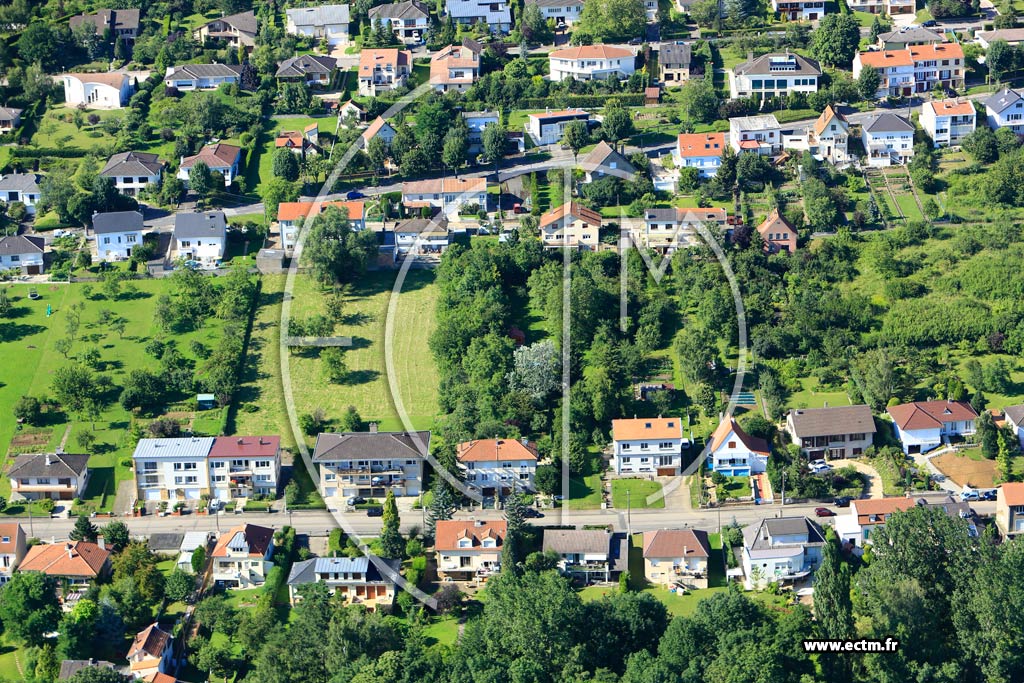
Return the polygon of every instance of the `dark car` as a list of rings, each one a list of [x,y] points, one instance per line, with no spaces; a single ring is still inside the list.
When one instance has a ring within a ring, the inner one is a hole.
[[[921,23],[922,27],[924,27],[928,28],[933,27],[937,25],[937,22],[934,20],[927,20]]]
[[[351,506],[360,505],[366,503],[366,499],[360,496],[354,496],[347,499],[347,504]]]
[[[533,508],[525,508],[523,514],[524,518],[540,518],[544,517],[544,514]]]
[[[836,513],[829,509],[824,507],[816,507],[815,510],[815,515],[818,517],[828,517],[835,516]]]
[[[370,507],[366,508],[367,516],[370,517],[383,517],[383,507]]]
[[[365,194],[357,191],[349,191],[346,195],[346,200],[354,200],[361,199],[365,198]]]
[[[989,490],[981,493],[980,498],[983,501],[995,501],[997,496],[996,495],[996,490]]]
[[[851,497],[847,497],[839,497],[834,499],[833,504],[837,507],[846,508],[844,507],[849,507],[851,501]]]
[[[635,37],[637,38],[634,38],[629,41],[629,45],[638,45],[642,44],[643,40],[643,39],[639,37]]]

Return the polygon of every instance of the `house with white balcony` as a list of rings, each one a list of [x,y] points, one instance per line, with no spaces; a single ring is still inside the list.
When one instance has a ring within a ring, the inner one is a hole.
[[[127,196],[136,197],[140,191],[148,186],[158,186],[161,181],[164,164],[156,154],[141,152],[130,151],[116,154],[110,157],[104,167],[100,172],[100,176],[112,178],[118,191]]]
[[[1003,89],[984,100],[987,125],[994,130],[1004,127],[1008,127],[1019,136],[1024,135],[1024,90]]]
[[[113,262],[126,260],[131,258],[132,250],[142,244],[143,216],[139,211],[121,211],[95,214],[92,219],[92,228],[95,238],[97,260],[105,262]]]
[[[474,25],[486,25],[490,33],[507,34],[512,28],[510,6],[505,0],[445,0],[445,14],[452,19],[454,23],[467,26]]]
[[[318,435],[312,461],[318,465],[320,478],[317,487],[324,498],[361,496],[383,498],[390,490],[397,496],[418,496],[422,490],[425,458],[429,451],[430,431],[406,432],[378,432],[375,424],[371,424],[368,432],[322,433]]]
[[[433,88],[439,92],[446,92],[451,91],[464,92],[479,79],[481,66],[481,53],[473,47],[468,47],[464,45],[450,45],[436,52],[431,58],[429,82]]]
[[[131,78],[125,72],[111,72],[109,73],[68,73],[61,76],[65,94],[65,101],[69,107],[83,106],[88,109],[120,109],[126,105],[134,90]]]
[[[199,162],[204,163],[211,172],[218,172],[223,176],[225,187],[230,186],[239,174],[241,163],[241,147],[221,142],[204,145],[196,155],[181,158],[177,177],[185,182],[187,188],[192,167]]]
[[[910,45],[903,49],[859,52],[853,59],[853,78],[859,78],[861,71],[868,67],[875,68],[881,76],[876,98],[910,96],[916,93],[926,93],[938,86],[948,89],[958,89],[964,86],[965,57],[962,48],[957,43],[941,43],[935,44]]]
[[[697,168],[702,178],[708,178],[715,175],[721,163],[721,157],[726,144],[725,133],[702,133],[698,134],[679,134],[676,147],[672,151],[673,159],[677,168]]]
[[[82,497],[89,479],[88,455],[58,452],[54,453],[23,454],[16,456],[6,475],[10,482],[11,500],[71,500]]]
[[[891,17],[901,14],[913,14],[915,11],[915,4],[909,0],[849,0],[848,5],[851,11],[863,12],[873,14],[886,14]]]
[[[606,80],[612,78],[620,80],[629,78],[635,71],[635,55],[630,49],[605,45],[572,46],[549,53],[549,80],[556,82],[569,79],[581,81],[592,80]]]
[[[868,165],[874,167],[885,167],[895,164],[905,164],[914,156],[914,125],[904,117],[894,114],[884,113],[862,123],[862,144],[865,151]]]
[[[220,17],[202,25],[193,31],[194,38],[200,43],[204,43],[208,40],[222,41],[229,46],[236,48],[240,47],[251,48],[255,46],[255,41],[258,31],[258,23],[254,10],[247,11]]]
[[[782,18],[791,21],[816,21],[824,17],[827,12],[826,3],[822,0],[772,0],[771,4],[773,12],[777,13]]]
[[[553,21],[556,27],[570,26],[579,21],[582,14],[583,6],[583,0],[526,0],[526,6],[536,5],[545,21]]]
[[[448,217],[442,214],[434,218],[414,218],[403,220],[396,224],[392,230],[394,237],[394,250],[396,258],[417,257],[437,258],[447,249],[451,242],[452,232],[449,228]]]
[[[213,437],[175,437],[171,438],[145,438],[139,440],[132,457],[137,497],[139,501],[176,503],[182,501],[199,501],[204,494],[208,495],[210,491],[208,456],[214,441]]]
[[[360,52],[360,58],[358,68],[358,90],[360,95],[367,97],[375,97],[380,93],[400,88],[406,85],[412,70],[412,56],[410,51],[390,48],[381,49],[365,49]]]
[[[312,87],[325,88],[330,86],[334,73],[337,68],[337,59],[333,57],[320,55],[299,55],[285,60],[279,64],[275,77],[280,82],[300,82]]]
[[[599,213],[572,200],[541,215],[539,227],[542,242],[545,248],[564,248],[595,249],[599,242],[602,219]]]
[[[426,207],[438,209],[447,216],[457,215],[465,207],[474,205],[486,211],[487,206],[487,178],[446,177],[415,181],[402,182],[402,205],[408,209],[420,209]]]
[[[817,150],[817,154],[830,163],[834,165],[849,163],[851,159],[849,152],[849,121],[829,103],[815,122],[809,132],[808,141],[809,147]]]
[[[923,104],[919,120],[922,127],[932,139],[934,147],[953,146],[959,146],[964,138],[975,130],[976,126],[977,112],[972,101],[955,98],[935,101],[927,101]]]
[[[799,447],[802,454],[810,460],[825,459],[843,459],[860,457],[872,444],[876,429],[871,410],[867,405],[859,405],[793,409],[788,412],[786,418],[786,430],[793,444]]]
[[[210,493],[212,497],[224,501],[261,496],[276,497],[279,488],[281,464],[280,436],[223,436],[214,438],[207,457],[209,470]]]
[[[712,552],[707,531],[695,529],[660,529],[643,533],[642,554],[644,562],[644,576],[651,584],[668,586],[678,583],[694,588],[706,588],[708,584],[709,560]]]
[[[673,254],[676,249],[694,246],[702,241],[697,233],[699,226],[711,227],[714,234],[727,224],[727,210],[718,207],[698,208],[658,208],[645,210],[642,228],[631,230],[631,237],[635,243],[663,254]]]
[[[865,545],[871,544],[873,536],[878,533],[895,514],[909,510],[915,507],[933,507],[939,509],[953,519],[964,520],[973,517],[970,505],[951,496],[943,498],[929,498],[896,497],[852,500],[846,512],[835,517],[834,529],[840,541],[855,548],[855,553],[859,556]],[[977,528],[972,528],[968,533],[977,536]],[[997,504],[997,525],[998,523],[998,502]]]
[[[744,585],[749,590],[763,587],[770,583],[789,583],[807,580],[820,563],[825,538],[821,528],[814,522],[804,517],[764,518],[743,529],[742,565],[744,572]]]
[[[586,584],[597,581],[606,582],[615,581],[623,571],[628,571],[628,539],[626,534],[614,533],[608,530],[545,529],[542,548],[543,552],[556,554],[559,558],[557,566],[562,574],[579,580]]]
[[[9,235],[0,238],[0,270],[17,270],[23,275],[33,275],[42,274],[45,270],[45,243],[43,237],[23,235]]]
[[[767,54],[757,57],[750,56],[748,60],[737,65],[729,72],[730,97],[735,98],[757,97],[763,100],[772,97],[784,97],[793,91],[807,94],[817,92],[822,73],[818,63],[794,53],[787,52]]]
[[[25,205],[28,216],[34,216],[36,212],[36,205],[40,199],[42,193],[39,187],[40,175],[33,173],[14,173],[10,174],[0,174],[0,199],[7,203],[20,202]]]
[[[289,252],[295,249],[300,228],[324,211],[331,207],[344,211],[353,230],[359,231],[365,229],[365,201],[332,201],[318,202],[314,201],[292,202],[282,202],[278,204],[277,222],[283,248]]]
[[[401,560],[361,556],[356,558],[342,557],[318,557],[294,563],[287,579],[290,603],[293,607],[302,600],[301,587],[321,582],[326,585],[331,595],[337,597],[344,605],[358,605],[372,612],[379,608],[390,608],[396,595],[396,582],[401,566]]]
[[[658,418],[617,419],[612,421],[613,453],[610,464],[611,470],[617,475],[642,474],[653,474],[659,476],[675,476],[679,474],[682,462],[682,451],[689,446],[689,440],[683,436],[682,420],[676,417]]]
[[[238,65],[214,64],[186,64],[178,66],[167,67],[164,79],[165,87],[174,88],[180,91],[203,90],[215,89],[223,84],[239,84],[243,67]]]
[[[745,477],[766,471],[770,450],[769,444],[763,439],[751,436],[742,429],[735,419],[730,417],[720,423],[710,437],[708,468],[727,476]]]
[[[507,532],[507,522],[503,520],[441,520],[436,522],[434,547],[436,552],[437,573],[442,580],[449,578],[456,581],[468,581],[482,579],[500,571],[502,550]]]
[[[589,122],[592,117],[588,112],[580,109],[571,109],[567,110],[532,114],[528,115],[527,130],[533,140],[535,145],[539,146],[559,143],[564,136],[565,127],[571,122],[576,121]]]
[[[220,536],[210,556],[213,581],[230,588],[248,589],[263,585],[267,574],[273,565],[271,560],[274,550],[274,529],[250,524],[244,524],[233,528]]]
[[[480,490],[484,496],[503,496],[520,491],[533,491],[538,457],[537,446],[527,440],[505,439],[479,439],[458,444],[456,448],[456,458],[467,485]]]
[[[399,40],[408,45],[418,45],[422,43],[426,32],[430,26],[430,10],[426,5],[418,0],[406,0],[402,2],[396,2],[379,5],[370,9],[368,14],[371,25],[375,25],[378,20],[382,25],[389,26]]]
[[[27,553],[27,546],[26,535],[23,528],[17,522],[0,524],[0,587],[9,580]]]
[[[224,256],[226,249],[227,235],[226,230],[227,226],[224,211],[207,211],[205,212],[184,212],[176,214],[173,233],[176,258],[197,262],[203,269],[212,269],[217,267]]]
[[[480,154],[483,150],[483,131],[489,125],[496,125],[499,121],[499,114],[495,111],[478,111],[476,112],[462,112],[462,117],[466,122],[468,129],[467,141],[468,147],[469,154]]]
[[[329,49],[349,43],[350,7],[346,4],[329,4],[320,6],[290,8],[286,9],[286,30],[288,34],[308,37],[318,41],[325,41]]]
[[[783,150],[782,139],[782,128],[774,114],[737,117],[729,119],[730,128],[729,139],[730,144],[736,153],[751,152],[769,156],[779,154]]]
[[[978,414],[970,404],[964,401],[940,400],[907,403],[888,407],[887,412],[893,422],[895,435],[899,439],[906,454],[924,453],[950,441],[950,439],[968,436],[975,433],[975,424]]]

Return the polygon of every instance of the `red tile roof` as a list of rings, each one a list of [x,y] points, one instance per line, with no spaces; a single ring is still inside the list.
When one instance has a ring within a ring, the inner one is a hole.
[[[241,437],[219,437],[215,438],[208,457],[242,458],[257,457],[265,457],[272,458],[278,453],[280,444],[280,436],[243,436]]]
[[[539,223],[541,228],[551,224],[564,217],[568,214],[590,225],[600,226],[602,222],[600,214],[595,211],[575,202],[568,202],[560,206],[550,210],[541,216]]]
[[[484,439],[460,443],[457,447],[457,459],[461,462],[479,462],[537,460],[537,449],[531,445],[527,445],[515,439]]]
[[[549,56],[555,59],[575,60],[586,59],[610,59],[632,57],[634,53],[627,49],[604,45],[588,45],[567,48],[551,52]]]
[[[160,629],[157,623],[154,623],[136,635],[126,657],[131,659],[137,655],[144,655],[145,657],[158,659],[162,657],[165,649],[171,641],[171,635]],[[135,668],[135,662],[132,667]]]
[[[770,453],[770,448],[765,440],[748,435],[740,426],[733,417],[728,420],[722,421],[711,436],[711,451],[714,452],[724,443],[730,433],[733,433],[736,437],[749,451],[766,455]]]
[[[316,202],[281,202],[278,207],[278,221],[294,221],[306,217],[315,206]],[[321,203],[316,215],[330,207],[347,208],[349,220],[362,220],[364,216],[365,202],[361,201],[331,201]]]
[[[686,557],[710,557],[711,550],[708,538],[707,532],[699,530],[674,530],[663,529],[643,533],[643,546],[642,553],[644,558],[684,558],[684,552]]]
[[[979,416],[968,402],[954,401],[933,400],[903,404],[889,407],[887,411],[899,428],[905,430],[917,430],[939,428],[944,422],[965,421],[972,421]]]
[[[857,517],[858,523],[862,526],[867,526],[884,523],[887,516],[895,512],[908,510],[916,505],[915,499],[905,497],[895,498],[868,499],[851,501],[851,510]]]
[[[708,134],[679,134],[677,146],[679,155],[684,158],[719,157],[723,153],[725,145],[725,133],[710,133]]]
[[[0,554],[8,555],[16,553],[19,537],[24,539],[24,532],[19,523],[7,523],[5,524],[0,524]],[[10,540],[6,543],[2,542],[2,538],[7,538]]]
[[[274,529],[249,524],[245,524],[229,530],[219,538],[210,557],[227,557],[229,544],[240,534],[245,537],[249,550],[248,557],[263,557],[271,546],[273,542]]]
[[[1024,505],[1024,482],[1013,482],[1011,483],[1003,483],[999,490],[1006,504],[1011,507]]]
[[[31,547],[19,568],[20,571],[37,571],[52,576],[58,576],[95,578],[101,574],[111,553],[95,544],[82,541],[70,541],[65,543],[58,543],[46,545],[38,545]]]
[[[472,539],[472,549],[481,549],[484,538],[492,538],[497,541],[494,549],[488,548],[487,551],[500,551],[507,532],[507,522],[503,520],[481,522],[469,520],[445,520],[436,522],[435,537],[435,550],[459,550],[458,540],[468,538]]]
[[[654,439],[664,438],[671,439],[682,439],[682,421],[679,417],[658,418],[646,418],[616,419],[612,421],[612,435],[614,440],[618,441],[643,439],[647,438]]]

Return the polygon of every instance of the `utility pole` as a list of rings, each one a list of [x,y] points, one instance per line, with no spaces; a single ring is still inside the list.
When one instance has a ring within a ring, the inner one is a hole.
[[[627,500],[627,535],[630,539],[632,537],[631,524],[631,491],[627,488],[626,494]]]
[[[786,472],[782,472],[782,492],[781,507],[785,508],[784,507],[785,503],[785,492]]]

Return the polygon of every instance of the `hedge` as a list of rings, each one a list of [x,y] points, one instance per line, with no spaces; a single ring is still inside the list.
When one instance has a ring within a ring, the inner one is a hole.
[[[626,93],[628,94],[604,95],[579,95],[557,96],[542,98],[524,98],[520,103],[520,108],[524,109],[599,108],[607,106],[610,102],[615,101],[625,106],[642,106],[646,103],[644,93]]]

